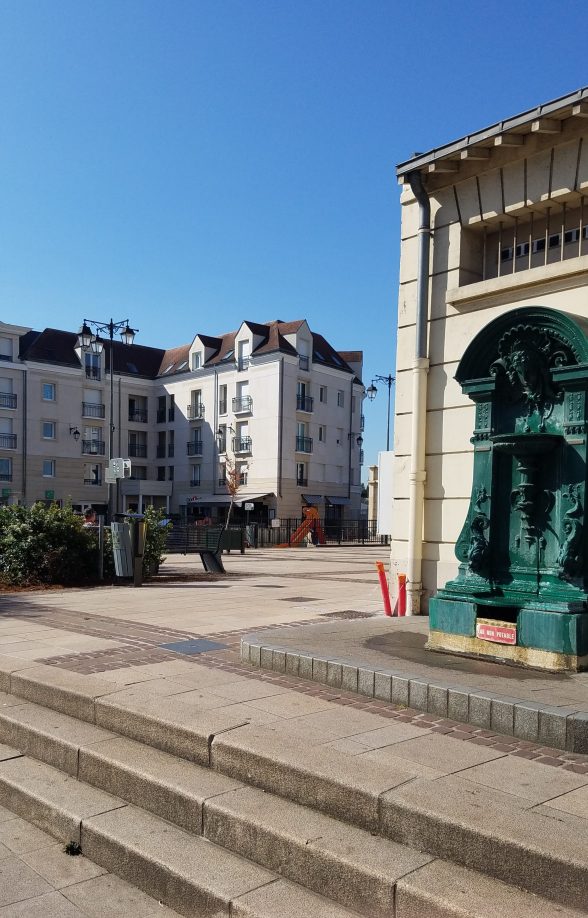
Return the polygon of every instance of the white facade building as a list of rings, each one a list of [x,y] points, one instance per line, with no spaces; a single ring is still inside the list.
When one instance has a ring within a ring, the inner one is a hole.
[[[329,518],[358,517],[361,493],[362,352],[337,352],[303,320],[295,322],[243,323],[238,331],[216,337],[198,334],[191,344],[167,350],[113,342],[113,415],[110,419],[110,342],[99,357],[78,348],[76,333],[47,329],[41,332],[0,322],[0,479],[2,503],[32,503],[37,500],[71,502],[75,507],[105,509],[108,498],[105,480],[110,422],[114,429],[113,455],[132,459],[132,478],[120,482],[116,505],[122,512],[153,504],[175,514],[214,518],[223,515],[230,500],[226,485],[226,468],[234,463],[239,472],[238,503],[254,503],[251,519],[299,518],[304,506],[315,505]]]

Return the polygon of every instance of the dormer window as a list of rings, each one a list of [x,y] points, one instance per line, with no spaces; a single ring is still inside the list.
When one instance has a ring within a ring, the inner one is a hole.
[[[198,351],[192,354],[192,371],[197,370],[201,368],[203,364],[202,361],[202,351]]]
[[[249,367],[250,357],[250,340],[239,341],[238,348],[238,359],[237,368],[241,371],[246,369]]]

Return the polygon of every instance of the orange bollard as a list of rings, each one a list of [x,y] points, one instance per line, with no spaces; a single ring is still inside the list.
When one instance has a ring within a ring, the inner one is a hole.
[[[383,562],[377,561],[376,563],[384,605],[386,616],[392,616],[392,610],[390,600],[388,585]]]
[[[398,612],[398,616],[406,616],[406,574],[398,574],[398,601],[397,606]]]

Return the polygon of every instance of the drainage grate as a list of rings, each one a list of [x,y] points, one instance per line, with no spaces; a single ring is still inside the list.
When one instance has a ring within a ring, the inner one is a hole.
[[[313,597],[306,597],[303,596],[299,597],[293,597],[283,598],[282,602],[283,601],[288,602],[310,602],[317,601],[317,598]]]
[[[228,645],[204,639],[193,639],[184,641],[164,644],[159,645],[161,648],[182,654],[190,655],[194,655],[210,651],[228,649]]]
[[[365,619],[375,617],[375,613],[364,612],[353,610],[344,610],[337,612],[325,613],[321,614],[321,617],[333,618],[342,620]]]

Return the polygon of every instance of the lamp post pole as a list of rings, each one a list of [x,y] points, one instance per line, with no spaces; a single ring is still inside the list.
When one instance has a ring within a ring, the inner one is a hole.
[[[386,385],[388,390],[387,411],[387,425],[386,446],[386,450],[389,451],[390,443],[390,418],[391,396],[391,389],[395,379],[390,373],[388,376],[378,375],[374,376],[370,385],[366,391],[368,398],[373,401],[377,393],[377,387],[375,386],[375,382],[380,382]]]
[[[119,332],[123,343],[130,346],[133,342],[137,330],[130,327],[128,319],[115,322],[111,318],[108,323],[96,320],[84,319],[82,326],[78,334],[78,346],[85,351],[90,350],[93,354],[100,355],[104,349],[104,340],[99,336],[107,332],[110,343],[109,348],[109,368],[110,390],[108,452],[109,464],[114,455],[114,432],[115,428],[114,417],[114,350],[113,343],[115,333]],[[115,510],[113,496],[113,484],[109,480],[108,489],[108,521],[112,522]]]

